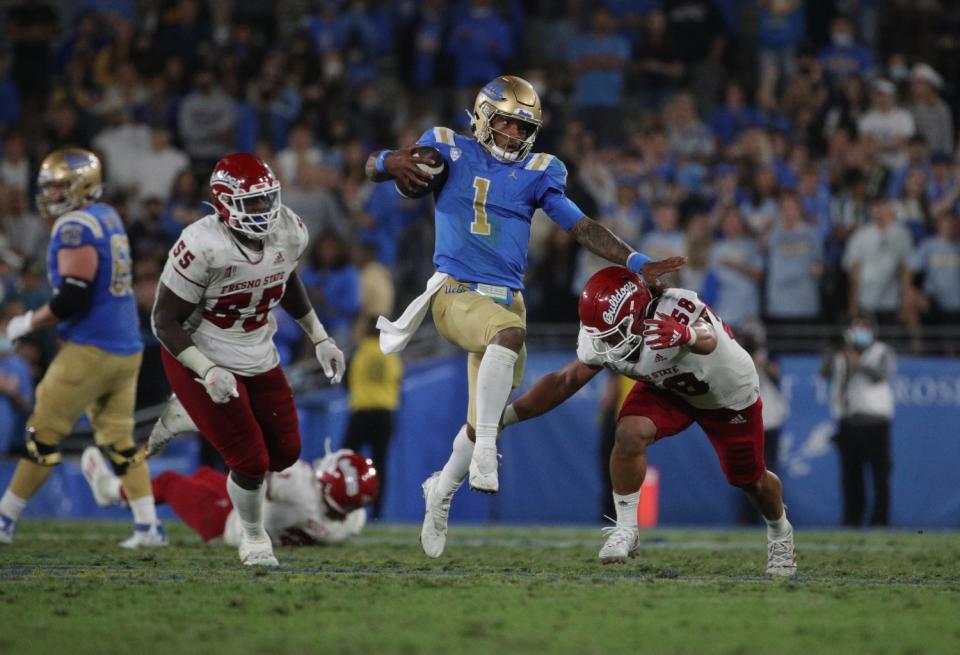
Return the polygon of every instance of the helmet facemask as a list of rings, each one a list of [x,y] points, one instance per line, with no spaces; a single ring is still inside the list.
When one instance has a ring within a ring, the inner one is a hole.
[[[635,334],[632,329],[635,321],[634,316],[628,315],[607,330],[602,330],[590,326],[582,325],[584,333],[589,337],[591,347],[598,356],[611,363],[624,361],[630,357],[636,350],[642,346],[643,338],[641,334]]]
[[[472,126],[478,142],[486,148],[495,159],[508,163],[523,161],[531,151],[540,128],[541,124],[530,117],[509,114],[499,110],[490,103],[483,103],[480,111],[482,115],[476,116]],[[522,139],[509,135],[502,131],[494,129],[493,124],[496,117],[517,121],[521,126]],[[499,135],[505,139],[503,147],[497,145],[495,135]],[[511,143],[519,144],[516,150],[509,150]]]
[[[244,193],[229,194],[221,192],[217,198],[228,212],[227,223],[230,228],[251,238],[261,240],[274,231],[279,225],[278,219],[280,208],[280,186],[278,183],[266,188],[258,189]]]

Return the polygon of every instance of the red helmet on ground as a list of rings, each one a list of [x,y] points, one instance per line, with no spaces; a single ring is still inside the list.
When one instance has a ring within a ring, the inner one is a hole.
[[[591,339],[592,345],[597,354],[612,361],[619,361],[625,359],[642,344],[643,318],[652,297],[651,293],[639,276],[620,266],[611,266],[598,271],[589,279],[580,296],[578,311],[583,330]]]
[[[268,165],[256,156],[245,153],[235,153],[225,157],[218,162],[210,178],[209,188],[212,202],[219,216],[230,228],[254,239],[261,239],[277,228],[280,208],[280,183]]]
[[[379,477],[372,460],[347,449],[343,449],[325,456],[316,472],[322,496],[329,507],[344,515],[370,504],[376,498],[379,487]]]

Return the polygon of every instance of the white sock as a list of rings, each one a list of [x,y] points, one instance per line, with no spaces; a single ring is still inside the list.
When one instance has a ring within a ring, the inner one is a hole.
[[[767,524],[767,529],[768,539],[776,540],[785,537],[790,531],[792,527],[786,516],[786,509],[785,507],[783,513],[778,519],[772,520],[764,519]]]
[[[16,495],[7,489],[0,500],[0,514],[6,516],[15,521],[17,521],[25,508],[28,501]]]
[[[476,399],[476,435],[478,444],[489,443],[490,438],[495,440],[499,430],[500,419],[512,391],[514,367],[519,354],[502,346],[493,344],[488,346],[481,360],[477,376]]]
[[[617,527],[621,527],[638,528],[637,516],[640,494],[640,489],[632,494],[622,495],[613,492],[613,498],[616,511]]]
[[[254,539],[263,539],[266,535],[263,522],[262,508],[266,490],[266,485],[262,484],[257,490],[248,490],[241,487],[234,481],[233,477],[228,475],[227,487],[228,493],[234,508],[237,512],[244,531],[247,536]]]
[[[135,524],[142,525],[152,525],[157,523],[157,516],[154,498],[151,494],[143,497],[132,500],[127,500],[132,512]]]
[[[464,423],[453,442],[452,451],[448,460],[441,471],[437,488],[442,497],[451,497],[459,488],[467,477],[474,447],[473,443],[467,435],[467,425]]]

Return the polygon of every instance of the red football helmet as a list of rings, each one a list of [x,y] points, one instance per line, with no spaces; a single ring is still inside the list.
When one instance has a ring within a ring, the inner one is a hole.
[[[610,361],[623,361],[642,344],[643,318],[652,295],[639,276],[620,266],[611,266],[598,271],[589,279],[580,296],[578,311],[583,330],[591,338],[592,346],[597,354]]]
[[[245,153],[235,153],[225,157],[218,162],[210,178],[209,188],[212,202],[221,220],[225,221],[229,227],[254,239],[261,239],[277,228],[280,208],[280,183],[268,165],[258,157]]]
[[[329,507],[343,515],[370,504],[376,497],[379,487],[379,477],[372,460],[347,449],[341,449],[324,457],[317,468],[316,473],[323,499]]]

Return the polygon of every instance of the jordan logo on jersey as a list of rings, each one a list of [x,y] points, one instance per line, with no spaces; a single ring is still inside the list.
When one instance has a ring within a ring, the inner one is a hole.
[[[666,361],[667,358],[663,356],[664,355],[658,353],[655,357],[654,362],[659,362]]]
[[[282,252],[278,252],[275,258],[274,259],[273,264],[274,266],[281,265],[285,262],[285,259]]]
[[[233,265],[229,265],[224,270],[224,278],[230,278],[236,275],[237,271],[237,266]]]

